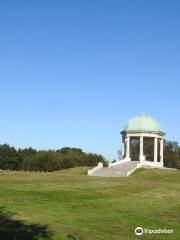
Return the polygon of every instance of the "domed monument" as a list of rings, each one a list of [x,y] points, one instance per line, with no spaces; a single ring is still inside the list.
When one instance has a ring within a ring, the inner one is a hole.
[[[163,167],[163,137],[165,134],[162,129],[158,121],[151,117],[143,113],[143,114],[137,116],[129,120],[121,133],[122,135],[122,156],[125,161],[140,161],[140,166]]]
[[[143,167],[149,167],[162,168],[164,167],[163,160],[163,138],[165,134],[162,129],[158,121],[151,117],[143,113],[129,120],[125,126],[121,133],[122,135],[122,159],[113,163],[109,163],[108,167],[103,167],[103,164],[100,162],[97,167],[92,169],[88,170],[88,175],[95,176],[107,176],[111,177],[128,176],[138,168]]]

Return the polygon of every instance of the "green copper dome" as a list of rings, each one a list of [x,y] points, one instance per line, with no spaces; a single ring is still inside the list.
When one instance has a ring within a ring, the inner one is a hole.
[[[143,114],[137,116],[129,120],[127,124],[125,126],[122,132],[122,133],[124,132],[128,133],[126,132],[138,133],[136,132],[143,133],[155,133],[159,134],[164,135],[164,133],[158,121],[153,118],[152,117],[147,115],[143,113]]]

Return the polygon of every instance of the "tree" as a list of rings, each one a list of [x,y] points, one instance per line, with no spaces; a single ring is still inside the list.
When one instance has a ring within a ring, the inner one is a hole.
[[[9,145],[5,144],[4,145],[0,145],[0,168],[6,170],[4,169],[17,170],[21,169],[22,164],[22,160],[21,156],[18,153],[14,147],[10,147]]]
[[[164,165],[167,167],[171,168],[175,168],[180,169],[180,147],[179,147],[177,142],[171,141],[164,141]]]

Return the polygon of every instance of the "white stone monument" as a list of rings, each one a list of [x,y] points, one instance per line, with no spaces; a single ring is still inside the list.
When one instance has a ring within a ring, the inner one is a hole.
[[[122,141],[125,149],[124,150],[124,160],[127,161],[132,161],[131,142],[132,139],[139,139],[140,144],[139,145],[139,155],[137,159],[133,159],[136,161],[139,161],[141,167],[142,166],[159,167],[163,167],[163,137],[165,134],[162,129],[158,121],[151,117],[143,113],[143,114],[137,116],[129,120],[121,133],[122,135]],[[153,158],[149,159],[144,150],[144,145],[146,140],[147,142],[149,139],[153,140]]]

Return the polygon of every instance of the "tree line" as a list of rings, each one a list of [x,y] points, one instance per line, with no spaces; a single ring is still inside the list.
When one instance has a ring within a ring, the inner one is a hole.
[[[18,170],[41,171],[53,171],[65,169],[74,167],[83,166],[97,166],[98,162],[103,162],[104,167],[108,165],[107,160],[101,155],[90,153],[86,153],[82,151],[82,149],[77,148],[73,148],[67,147],[56,150],[38,150],[31,148],[18,149],[18,150],[11,146],[7,144],[2,144],[4,145],[0,145],[0,169],[5,170]],[[180,147],[177,142],[171,141],[164,141],[164,167],[175,168],[180,169]]]
[[[164,141],[164,166],[166,167],[180,169],[180,147],[177,142],[173,141]]]
[[[88,153],[83,152],[82,149],[77,148],[73,148],[67,147],[56,150],[38,150],[31,148],[18,149],[18,150],[11,146],[7,144],[2,144],[4,145],[0,145],[0,169],[7,170],[18,170],[41,171],[53,171],[65,169],[74,167],[83,166],[97,166],[98,162],[103,162],[104,166],[107,166],[107,162],[103,156],[98,154]]]

